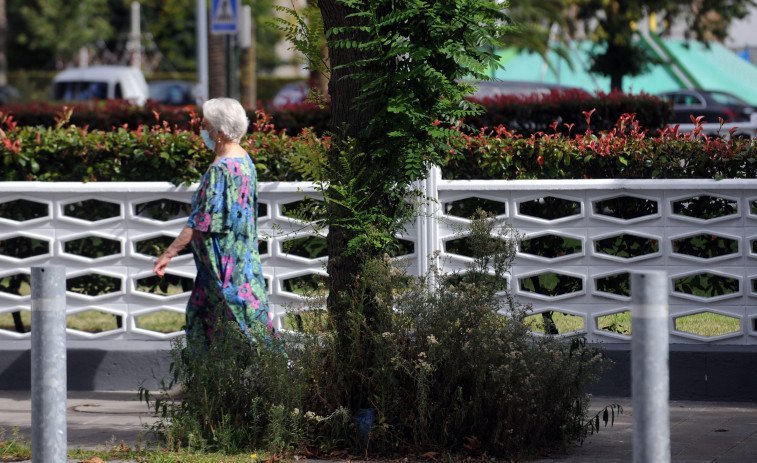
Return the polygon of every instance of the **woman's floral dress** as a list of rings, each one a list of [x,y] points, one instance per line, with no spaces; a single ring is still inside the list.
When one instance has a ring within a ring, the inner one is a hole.
[[[258,249],[257,228],[257,189],[255,167],[248,155],[243,158],[224,158],[212,164],[201,180],[200,185],[192,200],[192,211],[187,222],[188,226],[201,232],[192,242],[191,246],[197,269],[197,274],[191,296],[186,309],[186,330],[188,335],[203,334],[209,340],[212,336],[212,324],[217,314],[224,314],[227,319],[235,321],[253,342],[271,335],[272,326],[268,312],[268,302]]]

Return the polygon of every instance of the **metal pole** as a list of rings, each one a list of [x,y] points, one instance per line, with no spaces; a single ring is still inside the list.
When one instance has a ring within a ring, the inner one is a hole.
[[[131,3],[131,30],[127,44],[127,50],[131,51],[130,64],[132,66],[141,69],[142,65],[142,61],[141,57],[142,53],[141,40],[141,26],[140,22],[141,18],[140,9],[140,4],[135,1]]]
[[[65,266],[41,266],[31,268],[31,355],[32,365],[31,378],[32,400],[32,462],[37,463],[65,463],[67,459],[66,399],[67,395],[66,354],[66,296]]]
[[[233,81],[233,61],[232,55],[233,51],[232,48],[231,35],[226,34],[225,37],[225,45],[226,67],[226,92],[225,96],[233,99],[234,93],[232,89]]]
[[[641,273],[632,273],[631,281],[632,303],[631,309],[632,327],[632,395],[633,423],[633,463],[670,463],[669,396],[669,364],[668,300],[667,275],[665,271],[649,271]]]
[[[197,63],[198,81],[200,104],[209,98],[209,90],[208,83],[209,79],[208,60],[208,38],[207,15],[207,9],[206,0],[196,0],[197,34]]]

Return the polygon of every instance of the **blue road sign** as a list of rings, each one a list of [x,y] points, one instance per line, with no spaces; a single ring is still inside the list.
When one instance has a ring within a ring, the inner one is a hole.
[[[238,19],[240,7],[240,0],[212,0],[211,9],[211,33],[216,35],[221,34],[236,34],[238,29]]]

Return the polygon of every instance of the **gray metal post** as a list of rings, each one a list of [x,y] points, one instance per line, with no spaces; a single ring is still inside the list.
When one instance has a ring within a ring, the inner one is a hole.
[[[32,459],[34,463],[64,463],[67,459],[66,399],[67,395],[66,350],[66,295],[65,266],[41,266],[31,268],[31,355],[32,365],[31,378],[32,400]]]
[[[196,0],[196,14],[197,52],[197,65],[198,81],[200,105],[209,98],[209,90],[208,85],[209,81],[208,48],[207,0]]]
[[[665,463],[670,461],[669,396],[669,367],[668,300],[667,273],[663,271],[649,271],[641,273],[633,273],[631,279],[632,304],[631,308],[632,326],[632,397],[633,421],[633,463]]]

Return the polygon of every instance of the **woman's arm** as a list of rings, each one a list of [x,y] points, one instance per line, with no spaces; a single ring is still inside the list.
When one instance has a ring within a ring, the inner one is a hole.
[[[202,233],[187,226],[185,226],[180,233],[166,250],[165,252],[161,254],[155,262],[153,272],[161,277],[165,274],[165,269],[172,258],[176,256],[196,235]]]

